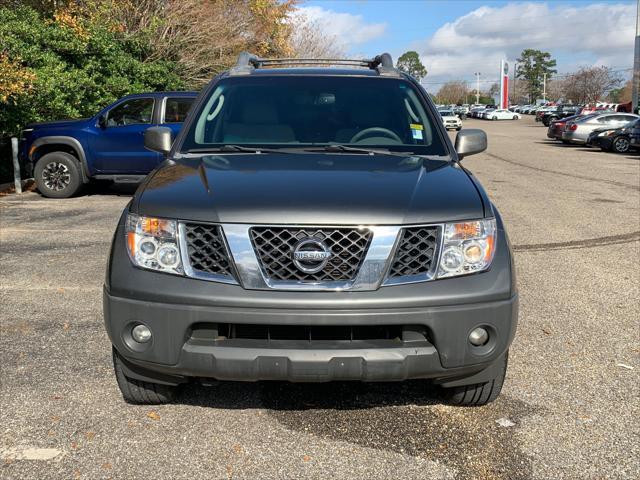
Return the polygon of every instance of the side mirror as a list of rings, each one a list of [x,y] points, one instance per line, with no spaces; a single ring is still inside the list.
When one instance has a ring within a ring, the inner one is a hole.
[[[107,119],[105,115],[100,115],[98,118],[98,126],[102,129],[106,129],[107,127]]]
[[[171,149],[172,143],[172,130],[167,127],[150,127],[144,131],[144,146],[148,149],[162,154],[167,155]]]
[[[459,132],[456,137],[455,144],[455,149],[458,155],[459,159],[461,159],[467,156],[480,153],[487,149],[487,137],[485,131],[478,129],[467,129]]]

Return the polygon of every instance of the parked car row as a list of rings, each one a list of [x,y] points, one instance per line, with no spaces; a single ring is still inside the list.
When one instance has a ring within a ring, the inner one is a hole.
[[[566,116],[578,114],[599,113],[609,111],[621,113],[631,113],[631,103],[621,104],[610,104],[602,103],[587,105],[582,105],[547,103],[540,105],[510,105],[509,110],[516,113],[534,115],[536,116],[536,121],[544,121],[544,115],[551,116],[555,113],[566,112]],[[559,115],[556,115],[557,118],[563,118]],[[546,122],[544,126],[549,126]]]
[[[599,111],[594,113],[579,114],[551,121],[548,126],[547,137],[555,140],[559,140],[566,144],[573,144],[599,147],[603,150],[619,153],[626,153],[631,149],[640,149],[640,115],[610,111]]]
[[[452,104],[450,105],[436,105],[438,110],[451,110],[457,116],[462,120],[466,119],[470,109],[470,107],[468,104],[458,105]]]
[[[511,111],[507,109],[499,109],[492,106],[487,106],[483,108],[475,108],[471,110],[469,115],[475,118],[483,119],[488,120],[517,120],[521,118],[519,114]]]

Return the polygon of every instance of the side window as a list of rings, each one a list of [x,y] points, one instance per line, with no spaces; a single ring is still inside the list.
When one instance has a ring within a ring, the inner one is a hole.
[[[165,104],[164,123],[183,123],[190,108],[194,100],[193,98],[187,98],[182,97],[178,98],[167,98]]]
[[[142,98],[140,99],[133,99],[122,103],[113,108],[107,114],[107,126],[111,127],[132,125],[141,124],[151,124],[154,101],[152,98]]]
[[[614,115],[610,117],[610,119],[609,123],[626,123],[632,119],[634,117],[630,117],[623,115]]]

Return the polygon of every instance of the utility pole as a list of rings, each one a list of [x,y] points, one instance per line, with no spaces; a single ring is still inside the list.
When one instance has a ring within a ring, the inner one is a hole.
[[[512,104],[518,101],[519,101],[516,97],[516,81],[517,75],[516,77],[517,69],[517,61],[514,61],[513,78],[511,91],[513,100]]]
[[[547,75],[545,72],[543,75],[543,103],[546,103],[546,79]]]
[[[479,98],[480,94],[479,90],[480,78],[481,73],[479,72],[475,72],[474,74],[476,77],[476,104],[479,104]]]
[[[636,30],[635,42],[634,63],[632,86],[632,112],[635,112],[639,105],[640,85],[640,0],[637,0],[637,7]]]

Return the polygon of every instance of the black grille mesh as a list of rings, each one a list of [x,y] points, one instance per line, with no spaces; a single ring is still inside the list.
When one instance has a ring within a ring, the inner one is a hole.
[[[191,224],[187,223],[185,226],[185,234],[188,256],[192,269],[198,271],[212,274],[232,276],[232,268],[229,254],[225,245],[222,232],[220,227],[216,225],[198,224]]]
[[[366,229],[348,228],[320,228],[254,227],[250,231],[255,250],[267,277],[273,280],[314,282],[321,281],[349,281],[354,279],[364,258],[372,236],[372,232]],[[293,263],[292,255],[295,245],[300,241],[307,238],[322,240],[331,251],[332,255],[327,264],[321,271],[311,274],[300,271]]]
[[[389,277],[395,277],[416,275],[426,273],[430,271],[435,261],[435,253],[438,240],[438,227],[410,227],[402,230],[402,236],[396,251],[392,265],[389,273]]]

